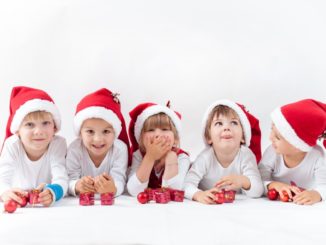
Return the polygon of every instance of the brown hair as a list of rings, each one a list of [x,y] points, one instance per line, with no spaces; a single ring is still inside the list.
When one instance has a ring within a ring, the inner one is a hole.
[[[167,128],[171,130],[173,132],[174,136],[176,142],[179,142],[179,135],[174,124],[171,119],[168,115],[162,112],[151,116],[146,119],[143,125],[140,136],[139,143],[139,148],[142,153],[146,152],[143,142],[142,137],[143,139],[143,134],[151,129],[156,128]]]
[[[215,115],[218,117],[221,115],[226,116],[233,116],[237,118],[239,118],[239,117],[235,110],[227,106],[223,105],[218,105],[216,106],[215,106],[211,112],[210,112],[205,125],[204,136],[206,141],[211,140],[210,130],[211,124]],[[242,125],[240,121],[241,126],[242,128]]]

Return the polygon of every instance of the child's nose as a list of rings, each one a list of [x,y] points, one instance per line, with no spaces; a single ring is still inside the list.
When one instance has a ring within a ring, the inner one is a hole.
[[[35,134],[41,134],[43,132],[42,127],[38,126],[35,126],[34,131]]]

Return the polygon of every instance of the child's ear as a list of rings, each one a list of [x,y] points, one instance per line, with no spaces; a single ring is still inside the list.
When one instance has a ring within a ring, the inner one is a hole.
[[[243,137],[240,142],[241,144],[245,144],[245,141]]]

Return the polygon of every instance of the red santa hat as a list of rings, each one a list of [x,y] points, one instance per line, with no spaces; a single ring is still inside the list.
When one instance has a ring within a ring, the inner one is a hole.
[[[79,103],[77,107],[74,119],[74,127],[76,135],[80,135],[80,129],[84,121],[91,118],[97,118],[102,119],[111,124],[115,132],[115,137],[121,140],[126,144],[129,150],[129,142],[126,129],[125,121],[121,112],[121,106],[116,93],[113,93],[105,88],[99,90],[85,96]]]
[[[311,148],[317,144],[317,139],[323,138],[323,144],[326,149],[326,104],[312,99],[306,99],[300,101],[285,105],[281,107],[277,108],[271,113],[271,117],[273,122],[275,126],[283,137],[292,145],[302,151],[307,152],[311,150]]]
[[[240,120],[243,129],[244,135],[245,145],[250,148],[256,157],[257,163],[261,160],[261,132],[259,124],[259,120],[246,110],[244,105],[228,100],[218,100],[211,104],[206,111],[202,122],[203,128],[203,137],[205,134],[205,127],[209,116],[212,111],[215,107],[219,105],[223,105],[228,107],[234,110],[237,114]],[[204,138],[205,143],[207,144],[205,137]]]
[[[153,103],[144,103],[140,104],[133,109],[129,114],[131,118],[129,126],[129,134],[130,140],[132,144],[132,152],[138,150],[141,131],[146,120],[151,116],[161,113],[165,113],[170,118],[174,125],[179,135],[180,135],[181,131],[181,115],[177,112],[174,111],[169,108],[169,101],[167,105],[168,106],[164,106]]]
[[[57,130],[59,130],[61,126],[61,119],[59,111],[52,99],[45,91],[33,88],[21,86],[13,88],[11,93],[10,102],[10,113],[7,124],[6,131],[6,138],[17,132],[20,126],[26,115],[32,112],[39,111],[45,111],[51,113],[54,120]]]

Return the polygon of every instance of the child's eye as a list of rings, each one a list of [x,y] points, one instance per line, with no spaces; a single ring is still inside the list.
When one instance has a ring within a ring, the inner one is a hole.
[[[49,121],[44,121],[42,124],[45,126],[51,125],[51,122]]]
[[[104,134],[108,134],[112,133],[112,130],[107,129],[103,131]]]
[[[89,129],[85,131],[87,132],[85,133],[90,134],[94,134],[94,131],[90,129]]]
[[[155,129],[154,128],[150,128],[145,132],[153,132]]]
[[[231,123],[231,125],[235,125],[235,126],[239,125],[238,121],[232,120]]]
[[[218,121],[217,120],[214,124],[214,126],[222,126],[224,124],[222,122]]]
[[[162,131],[169,131],[171,129],[167,128],[162,128]]]
[[[28,123],[25,123],[25,127],[29,127],[30,128],[34,127],[34,123],[30,122],[26,122]]]

